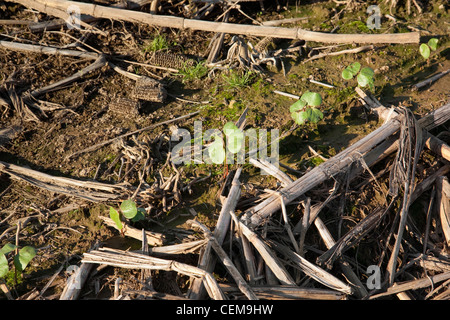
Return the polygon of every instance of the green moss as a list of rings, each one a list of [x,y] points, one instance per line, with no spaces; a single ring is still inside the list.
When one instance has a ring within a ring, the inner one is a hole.
[[[319,157],[313,157],[315,158],[310,159],[310,164],[311,162],[312,166],[316,167],[317,166],[326,161]]]
[[[339,33],[365,33],[369,34],[373,33],[371,29],[368,28],[366,23],[358,20],[354,21],[344,22],[339,29]]]

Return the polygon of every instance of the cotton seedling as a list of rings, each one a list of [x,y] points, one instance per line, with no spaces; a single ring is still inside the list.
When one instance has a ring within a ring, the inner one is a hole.
[[[241,149],[243,145],[244,137],[244,133],[232,122],[227,122],[223,128],[223,132],[226,138],[226,149],[230,152],[234,154],[238,153]],[[224,140],[220,134],[213,135],[214,141],[209,145],[208,149],[208,153],[210,158],[213,163],[218,164],[224,163],[226,159],[226,151],[224,147]]]
[[[145,210],[142,208],[137,208],[136,203],[132,200],[124,200],[120,206],[119,211],[112,207],[110,207],[110,211],[109,213],[110,217],[115,223],[118,229],[123,233],[124,226],[122,217],[131,220],[132,222],[136,222],[145,218]]]
[[[435,51],[437,50],[438,40],[437,38],[433,38],[429,40],[427,44],[424,43],[420,45],[419,50],[420,53],[424,59],[428,59],[431,53],[431,51]]]
[[[316,108],[322,103],[322,98],[320,94],[313,92],[308,91],[301,96],[299,100],[290,106],[290,112],[293,119],[297,124],[301,125],[308,121],[316,123],[323,118],[323,114],[320,110]]]
[[[8,260],[6,255],[14,251],[18,252],[14,255],[13,262],[17,275],[17,272],[22,273],[28,265],[31,260],[36,256],[36,251],[33,247],[29,246],[22,247],[19,251],[17,246],[10,243],[6,243],[0,250],[0,278],[6,276],[10,270]]]
[[[369,67],[365,67],[361,69],[361,64],[358,62],[354,62],[348,66],[343,70],[341,75],[343,79],[348,80],[352,80],[356,75],[357,79],[357,82],[360,87],[364,87],[368,86],[372,92],[374,90],[374,71]]]
[[[208,153],[210,158],[213,163],[218,164],[225,163],[225,169],[224,178],[228,173],[228,164],[226,163],[227,149],[231,154],[236,154],[242,149],[245,136],[243,132],[232,122],[227,122],[223,128],[223,132],[226,138],[226,149],[225,151],[224,145],[224,141],[222,137],[218,134],[213,135],[214,141],[208,148]]]

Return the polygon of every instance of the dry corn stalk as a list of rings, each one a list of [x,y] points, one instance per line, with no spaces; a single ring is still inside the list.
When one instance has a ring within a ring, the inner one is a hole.
[[[142,104],[138,101],[127,98],[121,97],[117,98],[110,103],[109,107],[109,111],[116,115],[127,116],[127,117],[132,116],[136,116],[139,114],[139,110]]]
[[[133,98],[147,101],[158,102],[164,102],[167,96],[167,91],[160,82],[154,79],[145,76],[141,76],[140,78],[136,80],[136,84],[133,90],[132,95]]]
[[[157,51],[153,52],[147,61],[147,63],[157,66],[168,68],[177,69],[179,70],[184,68],[193,66],[195,61],[183,55],[170,53],[168,52]]]
[[[68,18],[67,10],[71,6],[75,5],[79,8],[80,14],[92,15],[93,17],[126,21],[131,21],[134,23],[143,23],[154,26],[184,29],[201,30],[211,32],[224,32],[234,34],[243,34],[257,36],[273,36],[278,38],[293,39],[302,39],[308,41],[312,41],[330,43],[420,43],[420,33],[416,32],[389,34],[334,34],[310,31],[299,28],[286,28],[244,24],[236,24],[194,19],[186,19],[182,17],[153,15],[148,13],[109,7],[95,4],[71,1],[59,0],[14,0],[13,2],[53,15],[58,16],[64,19]]]
[[[211,273],[205,271],[199,268],[172,260],[167,260],[130,252],[108,248],[101,248],[98,250],[94,250],[83,255],[82,263],[94,263],[132,269],[141,269],[154,270],[175,271],[187,275],[202,278],[209,295],[212,299],[223,300],[226,298]]]
[[[265,37],[261,40],[254,46],[253,51],[254,51],[258,54],[262,55],[263,57],[267,56],[269,48],[272,46],[274,46],[274,38],[272,37]]]
[[[448,179],[445,177],[440,177],[437,181],[438,192],[437,193],[440,220],[442,229],[447,245],[450,245],[450,185]]]

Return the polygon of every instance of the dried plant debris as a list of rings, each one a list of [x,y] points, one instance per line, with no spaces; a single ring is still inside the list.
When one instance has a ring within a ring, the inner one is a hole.
[[[139,100],[126,98],[124,97],[121,97],[113,99],[109,105],[109,112],[119,116],[126,117],[130,116],[133,117],[138,116],[141,107],[141,103]]]
[[[191,67],[195,65],[195,60],[189,58],[185,56],[185,55],[162,51],[155,51],[157,52],[150,53],[148,58],[146,62],[149,64],[161,67],[176,69],[180,70],[187,67]]]
[[[256,52],[265,56],[267,56],[268,52],[275,49],[275,45],[276,39],[272,37],[265,37],[259,41],[254,47],[253,50]]]
[[[132,97],[136,99],[154,102],[164,102],[167,97],[167,92],[163,85],[158,81],[149,77],[143,76],[136,80],[136,83],[132,93]]]

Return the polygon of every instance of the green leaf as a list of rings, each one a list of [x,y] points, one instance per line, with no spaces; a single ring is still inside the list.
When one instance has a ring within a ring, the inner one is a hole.
[[[229,122],[227,123],[226,123],[223,129],[224,133],[227,138],[227,147],[230,152],[235,153],[239,152],[240,151],[242,146],[242,142],[244,139],[244,134],[233,122]]]
[[[323,114],[319,109],[315,108],[310,108],[309,116],[309,120],[314,123],[316,123],[322,119],[323,119]]]
[[[433,38],[428,41],[428,45],[432,51],[436,51],[437,50],[438,40],[437,38]]]
[[[217,164],[221,164],[224,162],[226,154],[223,145],[223,140],[219,137],[216,136],[215,140],[208,148],[208,152],[211,159],[213,163]]]
[[[114,209],[115,208],[110,207],[110,214],[109,212],[110,217],[115,223],[119,230],[121,230],[123,229],[123,225],[121,221],[119,213]]]
[[[309,106],[318,106],[322,103],[322,99],[319,93],[311,92],[308,91],[302,95],[301,100],[302,100],[306,101]]]
[[[359,62],[355,62],[353,63],[346,68],[347,70],[351,72],[354,77],[360,70],[361,66],[361,64]]]
[[[224,125],[223,130],[226,136],[227,135],[231,133],[236,130],[240,130],[239,129],[233,122],[228,122]]]
[[[6,256],[4,254],[0,254],[0,278],[3,277],[8,273],[9,269],[8,262]]]
[[[298,125],[302,125],[307,119],[307,115],[306,111],[301,111],[299,112],[295,112],[291,113],[291,115],[293,119]]]
[[[10,243],[8,243],[4,245],[2,249],[0,249],[0,254],[4,254],[5,255],[10,252],[16,249],[17,247],[17,246]]]
[[[361,65],[359,62],[355,62],[345,68],[342,72],[342,78],[346,79],[344,80],[349,80],[351,79],[359,72]]]
[[[244,134],[242,131],[238,130],[234,130],[233,133],[227,136],[227,148],[230,152],[235,153],[239,152],[241,149],[243,144],[244,138]]]
[[[363,68],[359,74],[358,73],[357,79],[359,86],[364,87],[370,84],[371,83],[373,83],[373,70],[369,68]]]
[[[421,44],[419,48],[419,51],[422,56],[426,59],[428,59],[430,55],[431,51],[430,52],[430,47],[426,44]]]
[[[36,255],[36,251],[33,247],[29,246],[26,246],[21,249],[20,249],[18,254],[14,257],[14,264],[17,270],[21,272],[26,268],[29,263]]]
[[[341,75],[343,79],[348,80],[352,79],[354,75],[353,74],[348,68],[347,68],[343,70]]]
[[[132,200],[124,200],[121,204],[120,208],[124,216],[128,219],[132,219],[137,213],[137,208],[135,202]]]
[[[290,106],[290,111],[291,113],[303,110],[307,103],[306,101],[300,99]]]
[[[291,115],[295,122],[300,125],[307,121],[312,121],[310,122],[316,123],[321,119],[323,118],[323,113],[319,110],[316,108],[312,107],[310,108],[306,108],[304,111],[291,113]]]
[[[365,76],[370,79],[371,78],[373,78],[374,74],[373,68],[372,70],[370,67],[366,67],[362,69],[360,73],[361,74]]]
[[[131,221],[136,222],[142,220],[146,219],[145,218],[145,213],[146,215],[145,209],[141,208],[139,208],[137,209],[137,213],[131,220]]]

